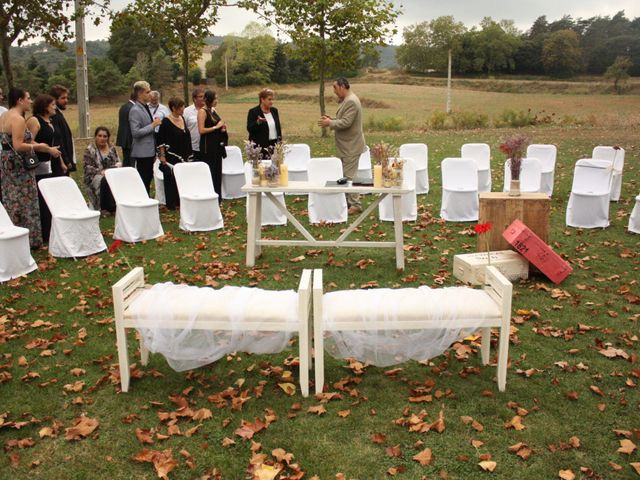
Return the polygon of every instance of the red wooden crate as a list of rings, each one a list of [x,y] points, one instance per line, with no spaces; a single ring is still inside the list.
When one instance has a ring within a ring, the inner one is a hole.
[[[572,271],[572,267],[557,254],[553,250],[550,246],[543,241],[521,221],[516,219],[511,224],[503,233],[503,237],[522,255],[534,265],[552,281],[557,284],[561,283]]]

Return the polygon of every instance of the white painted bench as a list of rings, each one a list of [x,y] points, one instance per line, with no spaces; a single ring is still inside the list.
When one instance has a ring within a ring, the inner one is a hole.
[[[230,320],[230,306],[224,303],[201,305],[195,324],[188,319],[186,313],[180,309],[172,313],[172,319],[170,324],[163,323],[163,328],[172,329],[186,328],[187,323],[194,330],[233,331],[239,328],[243,331],[278,332],[297,332],[299,336],[300,385],[303,396],[308,396],[309,388],[311,317],[311,270],[303,270],[297,294],[297,323],[277,318],[271,307],[269,314],[260,308],[248,308],[248,318],[244,318],[240,325]],[[127,328],[158,328],[157,319],[144,314],[149,310],[145,304],[145,295],[149,295],[149,289],[145,287],[143,268],[137,267],[128,273],[112,287],[121,385],[122,392],[127,392],[129,388],[130,378],[126,333]],[[140,337],[141,364],[147,365],[150,352]],[[274,296],[280,292],[273,291]],[[150,297],[146,298],[148,304]]]
[[[314,270],[313,283],[313,296],[315,383],[316,393],[322,392],[324,384],[324,332],[341,331],[426,330],[448,328],[464,328],[481,327],[482,333],[481,355],[483,364],[487,364],[489,359],[491,327],[498,327],[500,331],[498,352],[497,381],[499,390],[504,392],[506,384],[512,293],[512,284],[494,267],[487,267],[484,290],[473,294],[477,300],[472,306],[450,294],[451,299],[432,305],[438,312],[432,312],[423,300],[426,292],[415,289],[396,289],[388,298],[397,302],[380,303],[376,289],[364,290],[351,290],[323,293],[322,270]],[[363,319],[362,309],[368,308],[371,314],[371,305],[376,305],[371,318]],[[465,289],[468,287],[457,287],[450,290]]]

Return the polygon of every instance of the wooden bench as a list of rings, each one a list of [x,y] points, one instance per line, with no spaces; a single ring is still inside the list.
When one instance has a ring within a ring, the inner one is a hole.
[[[483,364],[487,364],[489,359],[491,327],[498,327],[500,332],[499,341],[497,371],[497,380],[499,391],[505,391],[506,381],[511,311],[512,284],[494,267],[486,268],[485,285],[476,305],[471,305],[458,301],[454,297],[444,305],[438,304],[438,313],[429,311],[420,298],[415,298],[417,289],[399,289],[395,291],[409,301],[401,302],[385,309],[384,303],[376,318],[363,320],[360,310],[363,305],[373,304],[376,300],[376,289],[358,291],[357,297],[349,290],[324,294],[322,282],[322,270],[315,269],[313,279],[314,352],[315,368],[315,383],[316,393],[322,392],[324,383],[324,336],[327,331],[398,330],[420,330],[446,327],[447,312],[451,318],[451,328],[462,328],[481,327],[482,331],[481,355]],[[323,317],[325,313],[331,316],[331,329],[327,326]],[[387,321],[390,316],[394,318],[393,322]],[[327,303],[334,301],[333,306]],[[463,289],[468,287],[455,287]]]
[[[249,308],[248,315],[240,324],[231,320],[230,307],[223,303],[212,305],[208,304],[199,306],[202,310],[194,323],[188,325],[195,330],[233,331],[239,328],[243,331],[278,332],[287,331],[299,333],[299,357],[300,385],[303,396],[308,396],[309,388],[311,317],[311,270],[303,270],[297,294],[297,322],[293,323],[285,318],[274,318],[273,308],[270,315],[264,314],[261,308]],[[146,308],[145,297],[150,290],[145,287],[143,268],[137,267],[128,273],[112,287],[121,386],[122,392],[128,392],[130,379],[126,332],[127,328],[158,328],[157,315],[153,315],[153,308]],[[163,323],[167,329],[185,328],[189,320],[183,311],[175,311],[169,324]],[[150,353],[140,336],[141,364],[147,365]],[[150,296],[146,297],[146,303],[150,302]],[[280,292],[273,291],[274,296]]]

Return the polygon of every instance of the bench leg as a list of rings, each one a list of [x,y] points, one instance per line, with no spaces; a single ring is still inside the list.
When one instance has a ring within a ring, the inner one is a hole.
[[[486,366],[489,362],[490,346],[491,335],[491,331],[490,327],[482,327],[481,348],[481,354],[482,364]]]
[[[126,329],[116,322],[116,332],[119,368],[121,383],[121,388],[122,392],[128,392],[130,379],[130,374],[128,357],[126,333]]]
[[[498,391],[505,391],[508,359],[509,339],[509,327],[502,327],[500,331],[497,373]]]
[[[149,351],[144,342],[143,338],[141,337],[140,336],[139,342],[141,359],[141,363],[144,367],[148,365],[149,357]]]
[[[310,347],[308,339],[308,324],[306,328],[302,328],[299,335],[299,371],[301,391],[303,397],[308,397],[309,393],[309,353]]]
[[[314,311],[314,353],[315,385],[316,394],[323,392],[324,382],[324,341],[323,336],[322,319],[315,317],[315,308]]]

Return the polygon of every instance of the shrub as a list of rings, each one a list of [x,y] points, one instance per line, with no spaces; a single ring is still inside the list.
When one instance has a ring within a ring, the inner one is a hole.
[[[404,126],[404,119],[398,116],[390,117],[386,117],[378,121],[374,116],[371,116],[367,122],[366,126],[367,130],[372,131],[401,131]]]
[[[505,109],[498,117],[494,119],[494,125],[499,128],[504,127],[522,127],[536,124],[536,117],[529,108],[527,111],[516,111],[509,109]]]
[[[437,130],[462,129],[484,128],[488,126],[489,122],[489,118],[486,114],[473,112],[454,112],[449,115],[441,111],[434,111],[427,121],[427,125],[432,129]]]

